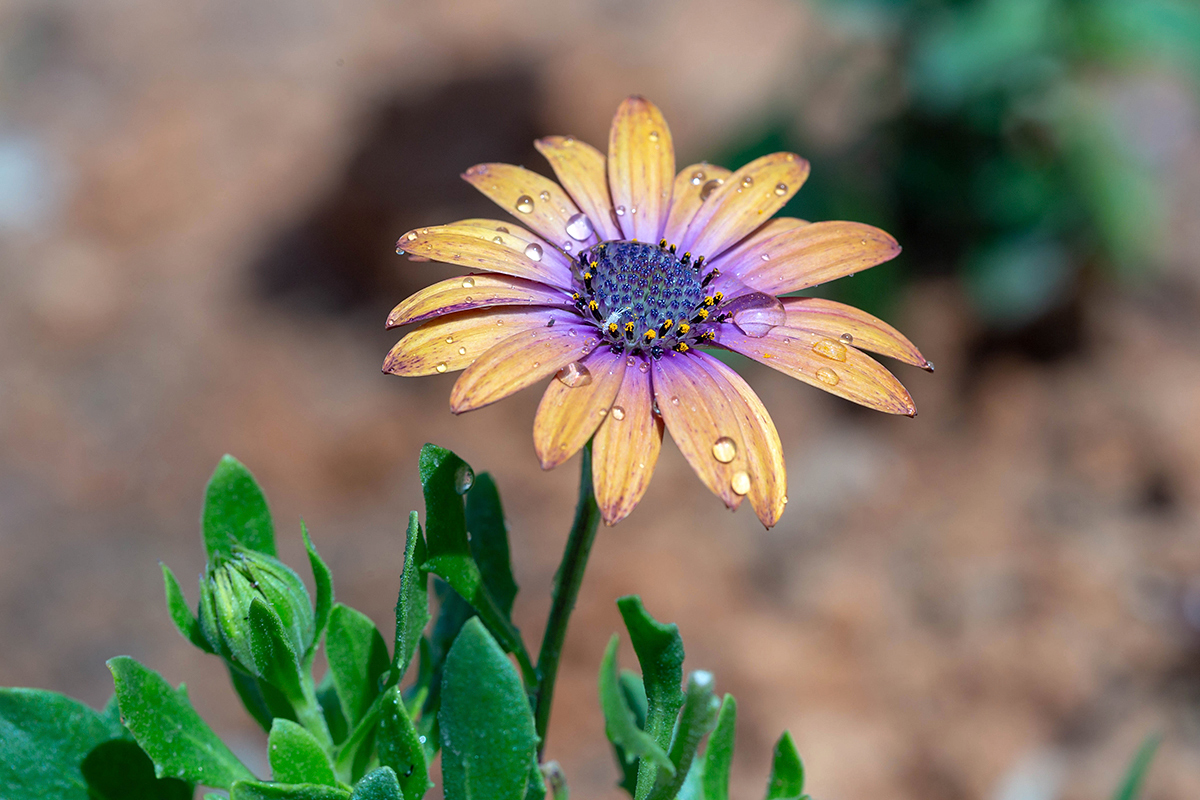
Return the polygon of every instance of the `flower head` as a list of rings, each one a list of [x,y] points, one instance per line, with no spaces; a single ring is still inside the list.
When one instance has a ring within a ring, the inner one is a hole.
[[[764,526],[776,524],[787,501],[785,468],[778,433],[763,404],[737,372],[704,350],[714,348],[734,351],[831,393],[888,413],[916,415],[910,395],[865,349],[928,369],[932,368],[905,336],[867,313],[833,301],[783,296],[893,259],[900,248],[888,233],[860,223],[773,218],[805,181],[810,165],[791,152],[764,156],[734,172],[702,162],[676,172],[670,132],[659,110],[640,96],[623,101],[611,127],[608,155],[572,137],[548,137],[536,142],[560,183],[520,167],[492,162],[469,168],[463,177],[522,223],[475,219],[412,231],[399,238],[398,252],[468,268],[472,273],[435,284],[402,301],[389,315],[388,327],[422,322],[389,352],[383,371],[408,377],[465,369],[451,392],[451,411],[459,413],[485,406],[553,375],[534,420],[534,447],[546,470],[564,462],[594,437],[593,470],[598,505],[608,525],[629,514],[648,486],[666,427],[701,480],[732,509],[747,496]]]

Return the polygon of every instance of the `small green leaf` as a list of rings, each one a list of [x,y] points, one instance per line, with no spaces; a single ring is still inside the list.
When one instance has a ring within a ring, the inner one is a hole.
[[[685,700],[673,738],[669,755],[674,767],[673,773],[660,772],[655,786],[649,796],[653,800],[673,800],[678,793],[690,769],[700,742],[711,731],[716,720],[719,704],[713,693],[713,675],[707,672],[695,671],[689,677]]]
[[[765,796],[767,800],[791,800],[802,797],[804,786],[804,770],[802,762],[789,732],[785,731],[775,745],[771,772]]]
[[[124,729],[108,717],[78,701],[57,693],[35,689],[15,688],[0,688],[0,783],[6,800],[39,800],[48,796],[67,800],[88,800],[88,792],[80,768],[87,755],[94,747],[106,741],[126,735]]]
[[[518,588],[512,574],[508,534],[498,489],[490,474],[484,473],[477,476],[466,497],[466,524],[472,554],[480,570],[484,584],[505,617],[510,616]]]
[[[680,688],[684,655],[683,644],[676,625],[659,623],[645,609],[639,596],[627,596],[618,599],[617,604],[626,626],[642,669],[647,701],[645,732],[663,749],[669,748],[673,729],[684,698]],[[655,782],[658,766],[649,760],[643,760],[640,765],[635,799],[642,800],[648,795]]]
[[[164,563],[159,562],[163,573],[167,605],[171,618],[181,634],[196,647],[210,654],[215,652],[203,635],[198,620],[189,607],[180,585],[169,567]]]
[[[96,746],[83,761],[81,771],[88,784],[88,792],[92,800],[189,800],[193,795],[193,787],[186,782],[173,778],[156,778],[154,764],[135,742],[129,739],[114,739]]]
[[[665,750],[651,737],[638,727],[634,712],[627,703],[620,685],[616,660],[619,637],[614,633],[602,659],[599,678],[600,705],[606,721],[606,735],[618,751],[622,766],[630,764],[638,758],[648,759],[673,775],[674,767]]]
[[[295,722],[277,718],[272,725],[268,740],[268,757],[271,768],[273,781],[283,783],[316,783],[337,787],[337,780],[325,750],[312,734]]]
[[[383,766],[364,776],[355,787],[352,796],[352,800],[404,800],[405,796],[402,792],[396,773],[389,766]]]
[[[249,611],[250,647],[255,666],[265,682],[277,688],[294,704],[302,697],[300,667],[297,654],[293,649],[280,618],[273,608],[258,596],[251,600]]]
[[[202,521],[203,536],[209,559],[216,553],[232,554],[233,545],[239,543],[246,547],[272,556],[276,555],[273,524],[265,496],[251,473],[240,461],[226,454],[218,464],[207,486]]]
[[[293,784],[271,783],[252,780],[243,780],[233,784],[230,791],[229,800],[350,800],[351,792],[342,788],[310,783]]]
[[[734,751],[737,704],[735,698],[731,694],[726,694],[720,708],[716,726],[708,741],[702,765],[702,783],[705,800],[729,800],[729,790],[730,768]]]
[[[438,719],[442,746],[443,782],[446,800],[467,800],[472,797],[492,800],[523,800],[528,785],[530,766],[534,762],[537,743],[533,717],[519,676],[502,650],[476,617],[464,625],[446,660]]]
[[[1140,795],[1143,782],[1154,757],[1161,740],[1158,735],[1152,734],[1144,739],[1128,768],[1119,787],[1113,796],[1114,800],[1135,800]]]
[[[398,777],[405,797],[420,798],[433,784],[429,781],[425,749],[409,715],[398,687],[393,687],[384,695],[376,744],[380,765],[392,768]]]
[[[328,622],[333,602],[333,585],[331,572],[314,547],[306,526],[302,521],[302,535],[313,575],[316,592],[314,617],[315,621],[315,632],[310,651],[305,657],[310,660],[317,647]]]
[[[388,669],[389,659],[384,639],[370,619],[360,612],[342,604],[335,604],[331,613],[326,638],[326,647],[330,670],[345,717],[350,725],[358,724],[379,693],[379,677]]]
[[[410,515],[400,589],[396,606],[396,630],[393,655],[391,683],[400,683],[418,647],[424,630],[430,619],[428,603],[428,575],[418,567],[426,561],[426,547],[415,510]]]
[[[327,671],[323,679],[316,689],[317,699],[327,723],[334,745],[340,744],[345,740],[349,731],[349,727],[341,707],[341,703],[334,685],[332,673]]]
[[[175,691],[160,675],[125,655],[107,661],[113,675],[122,717],[129,732],[154,763],[158,777],[170,777],[218,788],[229,788],[234,781],[255,778],[252,774],[221,741],[194,710],[183,687]]]

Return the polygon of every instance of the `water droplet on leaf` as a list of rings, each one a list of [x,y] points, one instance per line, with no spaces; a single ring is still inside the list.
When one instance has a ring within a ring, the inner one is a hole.
[[[455,490],[458,494],[463,495],[467,493],[473,485],[475,478],[473,471],[468,465],[462,464],[457,469],[455,475]]]

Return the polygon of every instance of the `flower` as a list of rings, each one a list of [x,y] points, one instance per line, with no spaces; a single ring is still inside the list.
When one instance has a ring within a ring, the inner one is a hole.
[[[862,349],[932,370],[932,366],[901,333],[867,313],[826,299],[783,296],[893,259],[900,249],[891,235],[855,222],[772,219],[809,175],[809,163],[790,152],[764,156],[733,172],[704,162],[676,171],[670,131],[658,107],[636,95],[622,102],[611,126],[608,155],[572,137],[552,136],[537,141],[560,183],[518,166],[488,162],[469,169],[461,176],[522,223],[475,219],[410,231],[398,240],[397,252],[469,268],[473,273],[434,284],[404,300],[388,315],[388,328],[422,322],[390,351],[383,371],[405,377],[464,370],[450,394],[451,411],[460,413],[487,405],[553,375],[534,419],[534,444],[543,469],[560,465],[592,439],[595,496],[607,525],[630,514],[648,486],[660,449],[664,424],[701,480],[733,510],[747,496],[765,527],[776,524],[788,499],[780,436],[760,399],[736,371],[703,350],[711,347],[736,352],[833,394],[888,413],[916,415],[912,399],[899,381]]]

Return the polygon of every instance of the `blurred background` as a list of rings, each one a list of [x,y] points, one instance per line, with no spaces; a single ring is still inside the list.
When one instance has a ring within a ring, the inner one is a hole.
[[[897,364],[921,411],[915,421],[866,412],[755,365],[743,365],[774,417],[786,448],[791,502],[780,526],[765,532],[748,510],[729,515],[668,444],[645,500],[627,521],[600,534],[568,642],[547,754],[562,763],[576,797],[619,798],[594,687],[606,638],[621,627],[614,598],[639,591],[654,615],[680,623],[691,669],[708,668],[740,701],[735,794],[759,797],[776,735],[789,727],[808,765],[811,794],[824,800],[1078,800],[1108,797],[1144,735],[1165,736],[1144,796],[1154,800],[1200,797],[1200,6],[1188,0],[971,0],[656,2],[210,0],[191,4],[119,0],[0,0],[0,684],[50,687],[101,706],[112,690],[104,659],[127,652],[189,687],[202,714],[260,771],[265,738],[242,712],[217,662],[194,651],[169,623],[157,561],[171,564],[192,600],[203,563],[198,526],[203,484],[222,453],[233,452],[256,472],[272,503],[285,561],[302,566],[301,518],[333,568],[338,596],[390,628],[408,510],[421,507],[415,459],[423,441],[441,443],[496,476],[507,505],[518,582],[517,620],[533,644],[573,508],[577,462],[543,475],[530,442],[536,390],[457,419],[446,408],[453,376],[401,380],[378,371],[397,334],[382,330],[387,311],[408,293],[453,271],[395,256],[394,240],[408,228],[474,216],[503,216],[457,177],[476,161],[512,161],[548,173],[531,141],[567,132],[602,146],[619,99],[641,92],[666,110],[682,165],[706,158],[733,168],[766,151],[792,148],[812,161],[812,178],[786,213],[872,222],[894,233],[906,249],[897,260],[827,289],[896,323],[938,366],[934,376]]]

